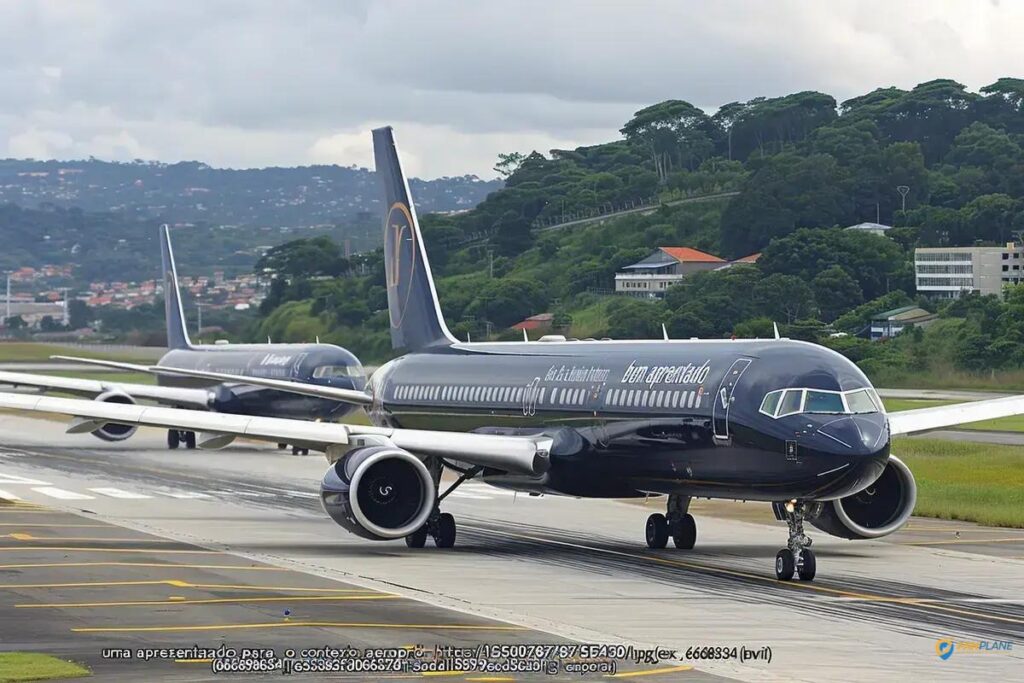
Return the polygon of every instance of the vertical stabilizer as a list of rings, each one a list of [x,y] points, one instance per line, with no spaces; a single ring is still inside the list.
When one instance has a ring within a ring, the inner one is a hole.
[[[402,171],[391,126],[373,130],[376,172],[382,185],[385,203],[384,240],[384,259],[392,343],[393,348],[414,351],[433,346],[454,344],[455,340],[447,328],[441,312],[429,264],[406,179]]]
[[[160,237],[164,295],[165,301],[165,317],[168,349],[177,349],[190,348],[191,344],[186,328],[173,253],[170,241],[168,225],[164,224],[160,229]]]

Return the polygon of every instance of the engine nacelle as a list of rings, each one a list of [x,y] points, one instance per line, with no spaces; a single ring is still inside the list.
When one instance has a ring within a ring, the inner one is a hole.
[[[137,430],[137,426],[125,425],[113,423],[107,423],[90,433],[104,441],[113,442],[122,441],[127,439],[133,435]],[[94,400],[109,403],[132,404],[137,403],[126,393],[116,389],[111,389],[97,396]]]
[[[392,446],[368,446],[353,450],[333,464],[323,477],[320,494],[322,507],[335,522],[352,533],[371,540],[390,540],[404,537],[419,529],[426,521],[435,504],[436,490],[432,476],[421,460],[405,450]]]
[[[915,506],[917,489],[915,480],[909,468],[895,456],[891,456],[880,477],[864,490],[837,500],[822,502],[819,514],[808,519],[815,527],[835,536],[856,540],[877,538],[895,532],[908,520]]]

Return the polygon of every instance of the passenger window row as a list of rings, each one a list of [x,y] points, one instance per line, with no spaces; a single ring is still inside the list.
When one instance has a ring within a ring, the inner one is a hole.
[[[674,409],[699,407],[704,394],[703,390],[688,391],[664,390],[616,389],[612,389],[607,392],[605,401],[607,405],[619,407],[670,408]]]
[[[497,386],[453,386],[431,385],[398,385],[394,391],[394,400],[407,401],[435,401],[459,403],[521,403],[525,391],[523,387]]]

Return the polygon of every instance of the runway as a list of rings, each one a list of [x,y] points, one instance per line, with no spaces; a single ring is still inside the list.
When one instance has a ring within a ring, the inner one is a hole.
[[[1014,677],[1024,663],[1024,598],[1020,591],[1024,565],[1024,532],[915,518],[908,529],[882,542],[847,542],[812,531],[820,576],[813,584],[776,582],[771,562],[786,538],[784,526],[772,520],[766,506],[697,505],[698,545],[694,551],[649,551],[643,544],[643,520],[663,505],[513,495],[470,482],[444,502],[460,523],[457,547],[450,551],[408,549],[400,542],[372,543],[347,535],[321,513],[315,491],[327,464],[320,456],[294,457],[264,446],[232,448],[221,452],[166,451],[160,432],[142,430],[128,442],[107,445],[88,436],[62,434],[62,424],[5,415],[0,418],[0,495],[70,511],[84,518],[289,570],[372,593],[398,596],[411,609],[437,609],[436,618],[508,624],[527,630],[504,635],[516,642],[568,641],[659,646],[685,653],[691,646],[770,647],[771,661],[699,661],[683,657],[623,673],[644,674],[651,680],[879,680],[899,673],[911,679],[965,680]],[[1013,642],[1013,651],[963,653],[942,661],[935,653],[937,640]],[[353,641],[349,627],[274,627],[310,641]],[[374,633],[365,642],[416,642],[414,636]],[[223,626],[200,608],[185,626]],[[202,643],[212,630],[172,632]],[[459,637],[472,642],[500,640],[483,631]],[[386,619],[391,600],[366,601]],[[427,633],[428,642],[456,642],[449,633]]]

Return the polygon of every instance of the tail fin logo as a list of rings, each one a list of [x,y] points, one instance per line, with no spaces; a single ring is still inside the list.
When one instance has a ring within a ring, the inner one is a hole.
[[[390,321],[392,328],[398,328],[402,324],[413,287],[412,277],[415,271],[418,255],[417,235],[413,227],[413,220],[409,209],[403,202],[396,202],[391,206],[386,219],[386,283],[389,293],[389,299],[398,305],[389,307]],[[403,267],[403,254],[405,254],[407,273]]]

